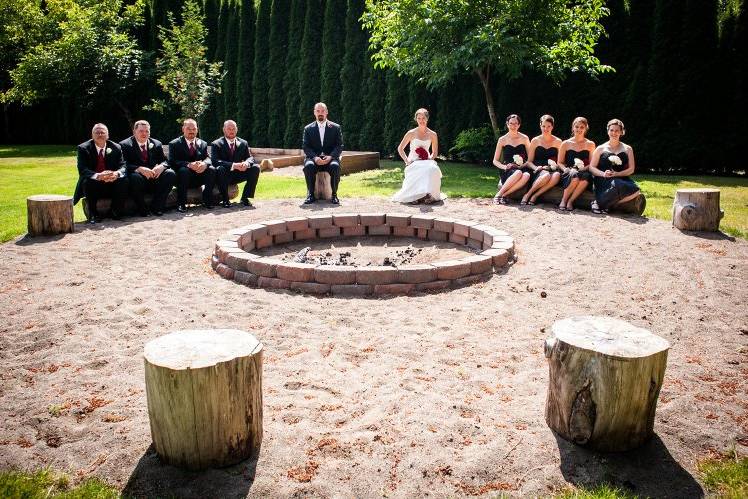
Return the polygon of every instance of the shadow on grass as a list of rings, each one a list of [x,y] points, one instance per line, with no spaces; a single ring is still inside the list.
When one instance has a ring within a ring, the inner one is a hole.
[[[122,497],[135,498],[167,497],[194,498],[219,497],[226,498],[246,498],[254,481],[258,460],[256,456],[235,465],[219,469],[210,469],[202,471],[189,471],[165,464],[160,460],[152,444],[139,460],[128,481],[122,493]]]
[[[76,146],[72,145],[2,145],[0,148],[0,158],[21,158],[25,157],[34,158],[40,158],[66,156],[74,157],[76,153]]]
[[[671,455],[662,440],[656,435],[648,442],[638,449],[619,453],[600,453],[589,450],[569,442],[554,433],[559,450],[561,471],[565,479],[576,486],[582,486],[592,488],[599,485],[606,484],[623,489],[642,497],[676,498],[691,497],[704,497],[704,492],[701,486]]]

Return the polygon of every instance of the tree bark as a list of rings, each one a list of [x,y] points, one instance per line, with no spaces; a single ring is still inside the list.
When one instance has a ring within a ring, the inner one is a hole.
[[[720,191],[716,189],[678,189],[674,200],[672,214],[672,223],[677,229],[696,231],[718,231],[720,222],[725,213],[720,208]]]
[[[175,332],[151,341],[145,345],[145,382],[152,439],[158,455],[167,463],[195,470],[232,465],[259,452],[262,436],[262,345],[250,333],[234,330],[189,330]]]
[[[495,110],[493,98],[490,86],[490,66],[476,69],[476,73],[481,81],[484,90],[484,94],[486,101],[487,108],[492,128],[494,132],[494,135],[498,137],[499,133],[499,125]]]
[[[29,236],[52,235],[74,232],[74,217],[72,197],[63,195],[35,195],[27,198],[27,224]]]
[[[549,363],[549,386],[545,412],[547,425],[562,437],[579,445],[602,451],[624,451],[640,446],[652,436],[657,398],[664,378],[669,342],[647,331],[619,320],[604,317],[582,316],[556,321],[553,326],[553,336],[545,341],[545,353]]]

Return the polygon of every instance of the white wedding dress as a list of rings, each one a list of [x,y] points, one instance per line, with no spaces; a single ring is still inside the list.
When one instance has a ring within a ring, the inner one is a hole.
[[[423,140],[415,138],[410,141],[410,151],[407,159],[412,162],[404,169],[405,177],[401,189],[393,195],[392,200],[396,202],[407,203],[417,201],[429,194],[434,201],[446,199],[446,195],[440,192],[442,174],[436,162],[432,159],[422,160],[417,160],[418,156],[415,151],[419,147],[423,147],[426,151],[430,151],[431,139]]]

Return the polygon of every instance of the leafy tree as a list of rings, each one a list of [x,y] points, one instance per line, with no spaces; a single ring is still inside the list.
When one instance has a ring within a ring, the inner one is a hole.
[[[180,120],[187,118],[199,119],[207,109],[212,94],[221,92],[220,83],[223,76],[221,62],[207,62],[206,56],[204,16],[198,3],[194,0],[187,0],[184,4],[182,12],[182,25],[176,22],[172,13],[168,13],[169,27],[161,27],[158,35],[163,47],[157,63],[158,85],[167,96],[168,102],[163,99],[154,99],[150,108],[163,113],[169,104],[177,106],[180,111]]]
[[[43,26],[44,32],[39,43],[29,44],[16,67],[10,71],[11,86],[3,95],[3,101],[14,101],[26,105],[32,105],[44,99],[55,98],[66,101],[75,101],[86,108],[104,100],[114,100],[130,121],[132,116],[124,98],[141,76],[143,52],[138,46],[133,32],[143,23],[144,0],[138,0],[128,5],[121,0],[47,0],[45,10],[35,10],[34,2],[21,7],[19,11],[39,17],[35,21],[23,14],[20,19],[28,21],[30,31]],[[3,43],[13,40],[14,34],[6,32],[7,26],[3,31]]]
[[[333,114],[339,117],[334,121],[340,121],[341,111],[341,87],[340,74],[346,48],[345,46],[346,28],[345,23],[340,20],[346,10],[346,0],[326,0],[324,15],[324,30],[322,36],[321,81],[321,86],[320,90],[321,100],[327,104]]]
[[[346,132],[346,146],[350,149],[356,150],[362,147],[360,141],[361,131],[351,124],[360,122],[364,114],[364,106],[365,102],[361,97],[366,88],[364,77],[366,71],[371,64],[367,57],[367,50],[366,41],[368,37],[361,25],[359,20],[364,10],[364,0],[348,0],[345,23],[345,51],[342,67],[340,71],[341,91],[341,123],[348,126]]]
[[[236,79],[237,81],[238,103],[237,121],[243,132],[244,137],[249,140],[251,133],[252,109],[252,100],[251,96],[254,54],[254,32],[256,20],[253,0],[242,0],[240,4],[240,16],[238,46],[238,62]]]
[[[467,72],[474,73],[481,81],[492,127],[496,132],[499,126],[493,103],[491,78],[495,74],[505,79],[517,78],[530,66],[555,79],[561,79],[568,70],[597,74],[612,69],[601,64],[594,54],[594,47],[603,30],[599,20],[608,13],[603,0],[582,0],[575,2],[564,0],[367,0],[364,24],[372,33],[370,44],[377,64],[418,79],[432,88],[438,87]]]
[[[284,91],[284,80],[287,76],[285,60],[288,53],[288,46],[289,38],[288,25],[290,9],[290,0],[273,0],[270,17],[270,50],[268,64],[267,77],[269,84],[268,94],[267,139],[269,145],[276,147],[282,144],[284,137],[286,122],[286,101]]]
[[[252,120],[252,134],[256,145],[268,145],[267,128],[267,119],[269,111],[268,100],[268,86],[267,74],[269,50],[268,36],[270,29],[271,0],[259,0],[255,33],[254,56],[252,87],[252,107],[253,111]]]
[[[290,11],[288,49],[285,62],[286,70],[286,75],[283,79],[283,87],[286,98],[285,104],[286,116],[285,131],[283,141],[284,147],[293,148],[299,148],[301,144],[301,127],[304,121],[299,119],[301,114],[298,84],[299,76],[301,42],[305,16],[306,0],[292,0]]]

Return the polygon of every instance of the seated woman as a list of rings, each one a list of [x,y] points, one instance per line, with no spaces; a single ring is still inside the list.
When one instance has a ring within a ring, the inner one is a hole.
[[[530,148],[530,141],[528,136],[519,132],[521,120],[517,114],[510,114],[505,121],[509,132],[499,138],[494,154],[493,163],[500,171],[501,186],[494,198],[494,202],[501,204],[508,204],[508,195],[524,187],[529,180],[532,172],[530,168],[525,166]]]
[[[595,199],[591,205],[592,212],[598,214],[603,213],[616,205],[635,199],[641,195],[638,185],[628,177],[635,172],[635,162],[632,148],[619,140],[625,133],[625,128],[623,122],[617,119],[611,119],[607,125],[609,141],[598,146],[595,150],[589,168],[593,176]]]
[[[521,200],[520,205],[535,205],[539,196],[558,184],[561,174],[557,167],[558,156],[561,140],[552,134],[554,119],[551,115],[545,114],[540,119],[541,135],[533,138],[530,143],[530,151],[528,165],[534,172],[531,179],[531,187]]]
[[[573,136],[562,143],[559,155],[560,160],[558,165],[562,172],[560,185],[564,189],[563,196],[558,208],[562,211],[574,211],[574,201],[590,186],[592,176],[588,169],[591,157],[595,149],[595,143],[585,137],[589,127],[587,119],[583,117],[578,117],[573,120],[572,127]]]
[[[438,153],[438,138],[436,133],[427,127],[429,113],[426,109],[422,108],[416,111],[414,118],[418,126],[406,133],[398,147],[398,153],[407,166],[404,171],[405,175],[401,189],[390,198],[395,202],[410,203],[423,202],[428,204],[440,201],[446,198],[440,191],[442,173],[434,159]],[[405,147],[409,143],[409,155],[405,155]]]

